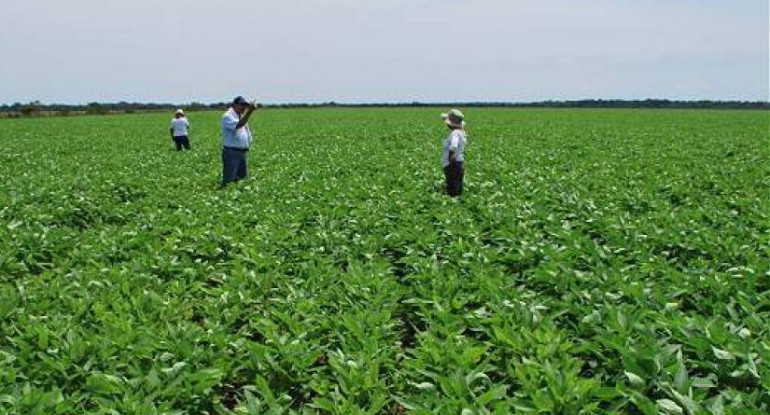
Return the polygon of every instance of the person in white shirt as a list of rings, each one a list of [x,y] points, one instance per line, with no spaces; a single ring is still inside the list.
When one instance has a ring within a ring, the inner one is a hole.
[[[233,100],[232,106],[222,115],[222,142],[223,146],[222,155],[223,168],[222,179],[220,186],[224,187],[229,183],[241,180],[247,178],[247,153],[251,147],[252,135],[248,123],[249,119],[257,107],[255,102],[248,103],[243,97],[239,96]]]
[[[171,121],[170,130],[171,137],[175,144],[177,151],[181,151],[183,147],[187,150],[191,150],[188,134],[188,130],[190,126],[189,122],[185,116],[182,109],[177,109],[174,117]]]
[[[442,162],[446,183],[447,192],[449,196],[454,197],[461,195],[463,188],[463,180],[465,171],[464,166],[464,151],[467,141],[466,134],[464,130],[465,124],[463,113],[457,109],[453,109],[449,112],[440,115],[451,132],[444,142],[442,156]]]

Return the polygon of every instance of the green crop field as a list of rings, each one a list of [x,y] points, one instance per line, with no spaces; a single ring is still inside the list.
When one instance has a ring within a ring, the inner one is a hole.
[[[460,200],[443,196],[439,149],[447,132],[435,109],[333,109],[261,110],[251,119],[256,143],[249,156],[250,179],[219,191],[220,165],[219,113],[190,113],[192,152],[175,152],[167,132],[171,113],[0,120],[0,414],[254,414],[270,413],[377,414],[768,414],[770,404],[770,115],[760,111],[467,109],[466,189]]]

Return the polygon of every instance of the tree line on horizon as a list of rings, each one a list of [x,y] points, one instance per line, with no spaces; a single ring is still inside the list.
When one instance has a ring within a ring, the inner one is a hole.
[[[586,99],[582,100],[552,100],[532,102],[420,102],[398,103],[339,103],[334,101],[319,103],[288,103],[260,105],[269,108],[361,107],[459,107],[468,108],[472,107],[551,108],[650,108],[713,109],[770,109],[770,101],[728,101],[700,100],[694,101],[659,99],[631,100],[613,99]],[[45,104],[38,101],[32,101],[28,103],[16,103],[9,105],[0,105],[0,115],[7,117],[19,117],[116,114],[121,113],[154,112],[172,111],[178,108],[183,108],[187,111],[202,111],[228,108],[229,102],[220,102],[207,104],[198,102],[184,104],[162,103],[142,103],[121,101],[114,103],[91,102],[87,104]]]

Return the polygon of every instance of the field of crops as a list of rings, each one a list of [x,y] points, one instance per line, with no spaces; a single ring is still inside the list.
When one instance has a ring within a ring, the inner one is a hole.
[[[480,414],[767,414],[770,410],[770,159],[768,113],[754,111],[554,110],[469,109],[466,190],[459,200],[443,196],[439,149],[446,132],[435,109],[338,109],[262,110],[251,121],[257,144],[250,154],[250,179],[221,191],[215,188],[220,175],[219,113],[189,113],[193,151],[176,153],[167,132],[171,114],[0,120],[0,414],[259,414],[263,413]]]

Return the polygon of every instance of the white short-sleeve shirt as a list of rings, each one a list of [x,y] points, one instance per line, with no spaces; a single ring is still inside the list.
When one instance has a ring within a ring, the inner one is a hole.
[[[454,159],[460,162],[464,161],[464,150],[467,140],[465,131],[461,129],[453,129],[445,141],[443,146],[442,161],[444,168],[450,164],[449,157],[449,152],[453,151],[455,156]]]
[[[242,149],[247,149],[251,146],[252,137],[248,124],[240,128],[235,128],[240,120],[240,117],[231,106],[222,116],[222,143],[224,147]]]
[[[177,137],[182,136],[187,136],[188,134],[189,123],[186,117],[182,117],[178,118],[173,118],[171,121],[171,127],[173,130],[173,136]]]

